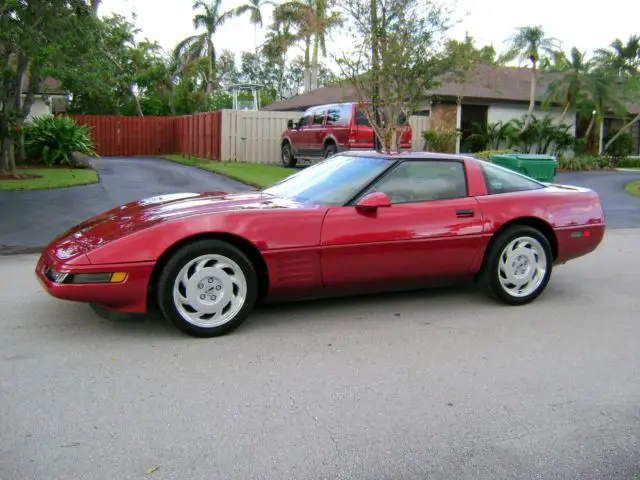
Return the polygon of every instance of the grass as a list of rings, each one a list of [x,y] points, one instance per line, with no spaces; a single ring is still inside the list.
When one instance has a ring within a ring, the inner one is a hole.
[[[52,168],[30,168],[17,170],[19,175],[33,175],[37,178],[15,179],[0,179],[0,191],[38,190],[60,188],[90,184],[98,182],[97,172],[91,169]]]
[[[625,191],[629,194],[638,197],[640,197],[640,180],[636,180],[629,183],[625,186]]]
[[[217,173],[246,184],[261,188],[271,185],[293,174],[297,170],[271,165],[234,162],[223,162],[192,157],[183,156],[179,154],[165,155],[161,158]]]

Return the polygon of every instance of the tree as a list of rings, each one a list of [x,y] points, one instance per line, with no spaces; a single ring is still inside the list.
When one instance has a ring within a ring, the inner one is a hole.
[[[398,151],[400,138],[407,121],[426,92],[447,76],[451,77],[457,73],[459,66],[451,58],[444,55],[442,45],[438,43],[448,29],[449,12],[432,0],[397,0],[382,2],[366,0],[348,0],[343,6],[350,16],[350,31],[353,43],[353,50],[344,53],[336,59],[347,81],[354,87],[357,98],[384,151]],[[380,99],[380,118],[376,118],[374,111],[377,92]]]
[[[20,1],[3,1],[0,5],[0,142],[2,148],[0,157],[0,171],[9,171],[13,176],[17,175],[15,159],[15,142],[20,139],[19,132],[46,78],[65,66],[75,54],[78,62],[94,40],[97,26],[89,4],[83,0],[32,0],[28,2]],[[24,101],[21,95],[26,85],[26,95]]]
[[[235,14],[239,16],[249,12],[250,16],[250,22],[254,27],[254,33],[255,53],[256,57],[258,55],[257,32],[258,27],[263,28],[263,22],[262,9],[267,5],[276,6],[276,3],[272,0],[249,0],[249,2],[236,8]]]
[[[501,60],[507,62],[518,59],[522,62],[527,61],[531,63],[531,81],[530,100],[528,112],[522,127],[522,132],[527,128],[534,112],[536,98],[537,80],[537,69],[538,63],[544,55],[553,55],[559,48],[559,43],[557,39],[546,37],[544,30],[541,26],[525,26],[517,29],[516,33],[507,39],[508,47],[501,57]]]
[[[634,103],[640,101],[640,35],[633,35],[625,42],[617,38],[610,44],[608,49],[598,49],[595,53],[596,60],[600,69],[609,72],[616,76],[613,80],[624,94],[626,98],[627,103]],[[618,139],[622,135],[638,122],[640,121],[640,114],[634,117],[629,121],[614,135],[610,138],[604,147],[605,151],[609,149]],[[626,114],[621,116],[625,118]]]
[[[454,39],[448,39],[445,44],[445,55],[449,57],[456,58],[466,62],[470,65],[477,65],[475,64],[495,66],[501,65],[501,61],[495,49],[492,45],[486,45],[479,49],[476,47],[474,38],[466,33],[465,37],[462,41]]]
[[[561,73],[561,77],[549,84],[545,101],[545,104],[554,103],[560,103],[564,109],[561,117],[559,123],[563,122],[570,108],[576,110],[579,102],[585,98],[585,92],[590,92],[594,90],[594,77],[590,74],[594,63],[586,58],[586,53],[582,52],[573,46],[569,57],[563,52],[558,52],[554,57],[554,63],[545,65],[545,70],[552,72],[556,72]]]
[[[199,12],[193,18],[194,28],[204,30],[203,32],[186,38],[175,47],[173,54],[175,61],[181,66],[181,70],[186,70],[191,64],[196,63],[203,58],[206,58],[207,70],[205,77],[205,94],[211,94],[215,86],[216,53],[213,38],[219,29],[231,18],[236,15],[234,11],[221,12],[222,0],[212,0],[208,3],[204,0],[196,0],[193,5],[193,9]]]
[[[266,40],[262,48],[262,52],[267,59],[279,65],[279,74],[277,92],[277,99],[283,100],[284,96],[284,89],[286,73],[286,66],[287,54],[290,47],[296,42],[296,38],[291,31],[291,22],[286,19],[281,20],[277,20],[271,25],[267,34]]]
[[[606,48],[596,50],[594,56],[599,65],[616,73],[621,76],[632,75],[637,75],[640,68],[640,35],[631,35],[627,41],[624,43],[621,39],[617,38]]]
[[[319,55],[326,56],[326,38],[332,29],[341,24],[341,16],[336,12],[331,10],[334,4],[334,0],[289,0],[277,6],[274,12],[274,21],[279,22],[288,22],[289,26],[296,28],[295,39],[304,41],[304,62],[305,68],[304,79],[304,90],[309,91],[318,88],[319,62]]]

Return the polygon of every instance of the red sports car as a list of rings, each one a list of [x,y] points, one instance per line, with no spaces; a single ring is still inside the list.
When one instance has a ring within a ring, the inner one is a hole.
[[[374,152],[341,153],[303,170],[262,191],[239,193],[189,193],[161,196],[123,205],[90,219],[59,236],[44,251],[36,267],[37,276],[48,293],[62,299],[91,303],[120,312],[144,312],[155,302],[166,317],[187,334],[206,337],[224,334],[243,323],[258,301],[286,300],[412,288],[475,279],[490,295],[509,305],[522,305],[541,295],[550,278],[552,267],[592,252],[604,238],[605,222],[599,196],[594,191],[571,186],[544,184],[494,164],[461,156],[421,153],[382,154]]]

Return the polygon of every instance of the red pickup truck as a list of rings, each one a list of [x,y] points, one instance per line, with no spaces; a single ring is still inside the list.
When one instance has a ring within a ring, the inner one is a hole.
[[[363,112],[356,102],[320,105],[307,109],[298,121],[289,120],[286,130],[281,133],[281,157],[283,165],[287,167],[295,167],[299,160],[311,161],[323,159],[341,151],[352,150],[372,150],[374,146],[374,132]],[[412,133],[409,124],[402,135],[400,147],[402,151],[411,149]]]

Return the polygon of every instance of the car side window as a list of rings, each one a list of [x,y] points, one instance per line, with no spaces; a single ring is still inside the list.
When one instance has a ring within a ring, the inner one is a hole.
[[[535,181],[506,168],[484,161],[480,161],[479,163],[483,172],[488,193],[492,195],[496,194],[509,193],[539,189],[545,186]]]
[[[393,203],[423,202],[428,201],[462,198],[468,195],[465,171],[463,162],[459,161],[437,160],[405,160],[376,183],[369,188],[365,194],[373,192],[385,192]]]
[[[312,113],[312,109],[307,109],[304,113],[299,122],[299,127],[304,127],[308,126],[310,117],[311,117]]]
[[[364,112],[361,108],[356,108],[355,115],[355,124],[358,125],[366,126],[370,126],[370,124]]]
[[[330,107],[327,112],[327,126],[345,126],[349,124],[352,109],[350,103],[345,105],[339,105]]]
[[[327,110],[326,108],[322,108],[322,109],[318,108],[313,111],[313,123],[311,123],[315,126],[318,126],[323,124],[324,116]]]

